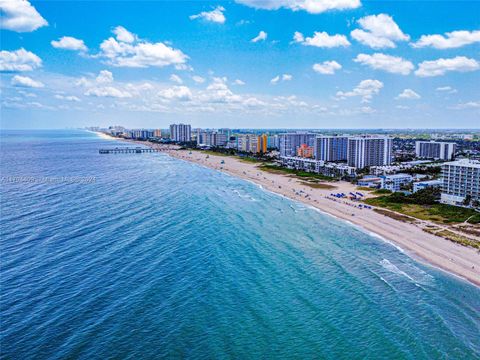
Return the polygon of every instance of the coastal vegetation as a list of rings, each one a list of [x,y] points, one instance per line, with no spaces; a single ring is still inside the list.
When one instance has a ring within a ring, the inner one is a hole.
[[[333,185],[322,183],[315,182],[301,181],[302,185],[308,186],[312,188],[321,189],[325,189],[332,190],[337,189],[337,187]]]
[[[474,247],[472,248],[480,249],[480,242],[451,231],[446,229],[443,229],[439,231],[435,229],[425,229],[423,230],[429,233],[434,234],[448,240],[459,244],[465,246]]]
[[[406,195],[402,193],[394,193],[373,198],[366,199],[365,203],[375,206],[384,208],[395,211],[399,213],[414,217],[418,219],[431,221],[442,224],[459,223],[466,222],[472,224],[480,224],[480,213],[470,208],[465,208],[453,206],[445,204],[441,204],[437,202],[438,196],[438,190],[427,188],[410,195]]]
[[[262,163],[266,161],[270,161],[272,159],[262,157],[254,156],[248,153],[241,153],[232,149],[216,148],[212,148],[208,150],[200,150],[202,154],[217,156],[229,156],[234,157],[244,162],[255,163]]]
[[[262,170],[267,172],[280,174],[282,173],[286,174],[290,174],[302,179],[309,181],[319,181],[317,180],[333,182],[331,181],[337,181],[338,179],[315,173],[308,172],[300,170],[292,169],[287,168],[276,165],[270,164],[263,164],[258,167]]]

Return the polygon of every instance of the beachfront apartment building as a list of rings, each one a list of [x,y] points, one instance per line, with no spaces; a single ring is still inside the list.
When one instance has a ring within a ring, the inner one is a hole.
[[[268,136],[267,141],[267,148],[274,149],[279,149],[279,135],[270,135],[272,136]]]
[[[400,174],[386,175],[379,176],[381,180],[381,188],[384,189],[389,190],[393,192],[397,192],[401,190],[403,186],[405,186],[409,184],[413,181],[413,177],[411,175],[407,174],[399,173]]]
[[[356,136],[348,138],[348,148],[347,161],[348,165],[360,169],[370,166],[382,166],[391,164],[392,156],[392,138],[387,136]]]
[[[148,139],[154,136],[154,132],[152,130],[140,129],[133,129],[129,130],[124,130],[125,137],[133,139]]]
[[[208,146],[215,147],[226,146],[228,139],[226,134],[215,131],[204,131],[199,129],[197,130],[196,139],[197,145],[202,146]]]
[[[442,185],[441,202],[452,205],[463,205],[466,198],[468,197],[473,201],[480,201],[480,161],[465,159],[455,161],[442,164],[442,173],[443,181]]]
[[[319,160],[328,161],[346,161],[348,153],[348,136],[316,136],[314,143],[314,155],[315,159]]]
[[[237,150],[239,151],[253,153],[267,153],[268,138],[266,134],[261,135],[251,134],[238,134],[237,137]]]
[[[191,141],[191,125],[187,124],[171,124],[170,127],[170,137],[172,141],[181,142],[186,142]]]
[[[154,130],[153,131],[153,137],[160,138],[162,137],[162,133],[161,129],[156,129]]]
[[[416,157],[421,158],[425,158],[439,160],[452,160],[455,158],[456,144],[451,142],[422,141],[415,141],[415,151]]]
[[[279,135],[279,148],[280,156],[287,157],[295,157],[297,153],[297,149],[304,144],[313,148],[314,144],[316,135],[311,133],[286,133]]]

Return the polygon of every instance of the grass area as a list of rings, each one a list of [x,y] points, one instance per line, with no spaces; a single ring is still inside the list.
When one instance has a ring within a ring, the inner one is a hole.
[[[218,152],[210,150],[195,150],[207,155],[220,156],[235,156],[231,154]]]
[[[243,162],[254,163],[264,163],[264,160],[251,157],[246,157],[236,156],[239,160]]]
[[[462,232],[466,234],[475,236],[480,237],[480,229],[477,230],[470,227],[460,226],[456,227],[455,228],[455,229]]]
[[[386,194],[391,194],[392,192],[390,190],[386,189],[377,189],[372,192],[375,194],[381,195]]]
[[[197,150],[206,155],[221,156],[234,157],[243,162],[254,163],[264,163],[264,160],[253,157],[245,156],[240,156],[229,153],[210,150]]]
[[[312,188],[323,189],[327,189],[332,190],[337,188],[336,186],[328,184],[321,183],[311,182],[302,181],[302,184],[308,186]]]
[[[367,187],[361,186],[357,186],[357,190],[360,191],[364,191],[364,192],[366,191],[371,192],[375,190],[375,189]]]
[[[399,221],[406,222],[413,222],[414,220],[407,216],[403,215],[397,213],[382,209],[372,209],[376,212],[380,214],[394,219]]]
[[[311,180],[319,180],[331,182],[338,179],[329,177],[319,174],[307,172],[278,166],[276,165],[264,164],[259,167],[260,169],[267,172],[281,174],[289,174],[294,175],[300,178],[308,181]]]
[[[479,213],[472,209],[462,208],[444,204],[423,205],[413,204],[409,204],[393,202],[387,195],[374,198],[366,199],[365,203],[371,205],[388,209],[410,216],[420,219],[446,224],[453,223],[460,223],[466,221],[468,218],[468,223],[475,224],[480,224],[480,213]]]
[[[436,235],[464,246],[474,247],[472,248],[480,249],[480,242],[474,240],[453,232],[448,230],[444,230],[438,231],[428,229],[424,229],[426,232],[435,234]]]

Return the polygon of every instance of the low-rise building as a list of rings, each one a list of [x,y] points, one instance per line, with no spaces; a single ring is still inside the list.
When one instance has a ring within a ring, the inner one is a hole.
[[[413,185],[413,193],[415,193],[420,190],[422,190],[428,188],[441,188],[442,184],[443,184],[443,180],[439,179],[435,180],[424,181],[414,182]]]
[[[366,175],[366,176],[360,179],[358,179],[357,184],[359,186],[363,187],[376,188],[380,188],[382,183],[382,179],[379,177],[370,175]]]
[[[407,185],[412,182],[413,178],[411,175],[407,174],[399,173],[400,174],[386,175],[380,176],[381,180],[381,188],[384,189],[389,190],[393,192],[397,192],[400,191],[403,186]]]
[[[282,166],[293,169],[306,171],[310,172],[314,172],[320,174],[331,177],[356,177],[356,169],[352,167],[345,164],[337,163],[329,163],[322,160],[318,160],[310,158],[296,157],[280,157],[280,162]]]

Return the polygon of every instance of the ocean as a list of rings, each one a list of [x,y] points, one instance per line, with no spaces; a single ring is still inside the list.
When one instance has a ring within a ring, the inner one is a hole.
[[[414,260],[398,248],[353,226],[293,201],[265,191],[251,183],[159,153],[116,155],[100,155],[97,150],[102,147],[125,146],[121,142],[105,140],[92,133],[74,130],[52,131],[1,131],[1,241],[0,245],[1,313],[1,359],[157,359],[161,358],[228,359],[480,359],[480,289],[460,279]]]

